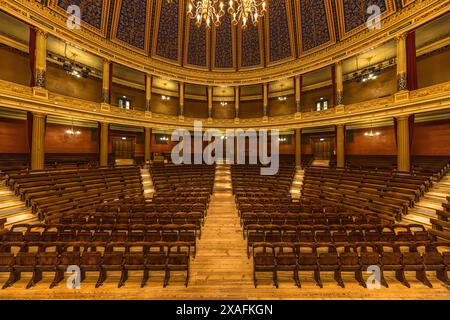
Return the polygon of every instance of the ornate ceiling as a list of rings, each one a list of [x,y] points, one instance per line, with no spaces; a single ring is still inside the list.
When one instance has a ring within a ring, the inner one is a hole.
[[[50,0],[50,7],[64,15],[69,5],[78,5],[81,9],[83,26],[100,35],[139,54],[158,60],[194,69],[230,72],[255,69],[289,62],[336,43],[364,29],[368,18],[367,7],[374,4],[379,6],[385,18],[413,1],[409,0],[396,1],[392,0],[266,0],[268,7],[268,13],[256,27],[250,24],[246,31],[232,25],[228,13],[222,19],[222,24],[209,30],[204,25],[199,30],[192,20],[186,18],[186,0],[172,0],[170,4],[165,0]]]

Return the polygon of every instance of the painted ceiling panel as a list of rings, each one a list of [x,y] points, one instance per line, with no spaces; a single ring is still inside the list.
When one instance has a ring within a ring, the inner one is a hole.
[[[207,32],[204,22],[200,27],[196,27],[195,20],[189,19],[187,22],[187,32],[188,36],[186,38],[188,39],[187,48],[186,60],[186,64],[194,66],[203,67],[208,67],[207,49],[208,51],[207,35],[210,32]]]
[[[174,61],[179,61],[180,51],[179,53],[180,41],[179,37],[180,23],[180,16],[182,7],[179,0],[173,0],[171,4],[164,0],[158,0],[160,10],[156,14],[158,22],[155,36],[155,55]]]
[[[221,19],[221,25],[210,30],[206,28],[204,21],[200,29],[194,26],[194,20],[188,20],[186,14],[187,0],[50,0],[50,7],[67,16],[66,9],[72,4],[80,7],[85,27],[105,36],[110,33],[112,41],[144,55],[148,55],[152,44],[151,56],[168,63],[214,70],[232,71],[242,69],[253,69],[288,61],[333,45],[336,41],[336,31],[340,34],[341,40],[365,29],[365,23],[371,15],[367,8],[373,4],[379,7],[383,18],[396,11],[395,0],[266,0],[267,10],[265,17],[260,19],[256,26],[249,22],[246,29],[232,25],[230,13],[226,12]],[[109,16],[112,11],[111,30],[107,31]],[[408,4],[415,0],[401,0],[397,3]],[[114,2],[114,10],[108,9]],[[337,19],[336,28],[334,19]]]
[[[327,0],[299,0],[300,4],[299,8],[300,12],[301,45],[302,52],[306,52],[334,42],[334,37],[330,25],[332,25],[331,3]]]
[[[268,36],[269,62],[276,62],[293,56],[292,40],[292,15],[290,15],[290,10],[289,2],[285,0],[270,0],[268,8],[268,30]]]
[[[234,48],[235,44],[234,37],[234,28],[232,27],[230,15],[224,15],[222,24],[218,27],[214,29],[214,39],[215,43],[214,50],[214,68],[233,68],[235,63],[234,54]]]
[[[85,23],[90,27],[104,34],[106,31],[107,22],[109,11],[110,0],[52,0],[49,5],[61,12],[62,11],[66,13],[68,8],[73,5],[80,7],[81,20]]]
[[[345,37],[366,28],[366,23],[372,16],[377,14],[377,9],[381,13],[383,18],[392,13],[395,12],[395,5],[394,0],[336,0],[338,13],[341,37]]]
[[[150,15],[150,0],[117,0],[115,10],[114,30],[113,37],[131,46],[144,51],[148,51],[148,34]]]
[[[241,62],[240,67],[252,67],[261,65],[262,56],[263,52],[262,53],[261,33],[261,28],[259,23],[257,27],[250,23],[246,29],[240,31],[240,37],[241,41],[240,45],[241,51],[240,58]]]

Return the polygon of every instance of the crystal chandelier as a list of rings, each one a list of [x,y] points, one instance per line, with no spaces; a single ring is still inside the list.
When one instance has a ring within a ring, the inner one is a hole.
[[[252,21],[253,25],[257,25],[259,17],[263,17],[266,12],[266,4],[265,0],[229,0],[229,6],[228,11],[232,16],[232,24],[237,25],[241,21],[243,29],[247,28],[247,23],[250,19]]]
[[[223,1],[215,0],[190,0],[188,7],[188,17],[196,20],[195,24],[199,28],[202,24],[204,20],[207,28],[210,28],[213,23],[217,28],[220,24],[221,17],[225,14],[224,5]]]

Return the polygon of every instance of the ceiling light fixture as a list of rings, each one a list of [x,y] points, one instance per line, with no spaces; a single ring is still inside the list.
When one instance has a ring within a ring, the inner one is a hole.
[[[187,14],[188,18],[196,20],[195,25],[199,28],[202,24],[205,20],[206,27],[210,29],[213,24],[217,27],[220,26],[220,20],[225,14],[224,5],[223,1],[215,0],[190,0],[188,6],[188,10]]]
[[[366,132],[363,134],[367,137],[374,137],[379,136],[382,134],[378,131],[374,132],[373,129],[373,122],[371,122],[371,127],[370,132]]]
[[[162,100],[167,101],[171,100],[170,99],[170,97],[165,95],[162,95],[161,99],[162,97]]]
[[[242,29],[247,29],[247,23],[250,19],[252,21],[253,25],[257,25],[259,18],[264,16],[266,12],[266,4],[265,0],[229,0],[229,6],[228,11],[232,18],[232,24],[237,25],[241,22]]]
[[[279,99],[278,100],[282,102],[287,100],[287,97],[286,96],[282,96],[277,98]]]
[[[227,106],[229,104],[227,102],[223,101],[219,103],[221,104],[219,105],[223,106]]]

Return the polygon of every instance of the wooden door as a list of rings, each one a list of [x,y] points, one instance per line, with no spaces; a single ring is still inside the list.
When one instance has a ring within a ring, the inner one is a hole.
[[[334,137],[328,137],[324,138],[313,138],[312,141],[312,147],[315,161],[316,160],[330,160],[333,152],[334,144]]]
[[[124,139],[121,137],[114,137],[112,141],[113,152],[115,159],[134,159],[134,143],[133,139],[130,138]]]

